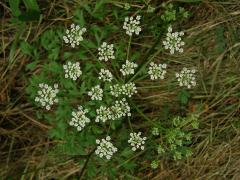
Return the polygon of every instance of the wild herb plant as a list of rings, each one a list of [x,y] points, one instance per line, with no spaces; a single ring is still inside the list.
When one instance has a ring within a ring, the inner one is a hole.
[[[70,22],[66,29],[59,27],[53,28],[44,32],[38,42],[45,51],[44,60],[40,61],[39,54],[29,48],[27,43],[22,45],[24,50],[33,57],[34,61],[28,65],[26,69],[37,71],[30,80],[27,90],[31,101],[38,107],[37,116],[40,120],[46,120],[52,127],[49,131],[49,136],[62,142],[55,146],[52,152],[59,156],[66,155],[80,158],[79,163],[83,165],[80,177],[86,171],[86,177],[92,178],[99,174],[113,178],[119,176],[117,169],[123,169],[129,174],[133,174],[139,162],[138,157],[141,155],[149,161],[149,167],[156,169],[161,158],[178,160],[191,155],[192,153],[188,146],[191,142],[191,134],[188,128],[189,123],[197,129],[197,118],[169,116],[163,123],[160,118],[152,119],[145,114],[135,98],[140,90],[138,81],[143,78],[151,81],[163,83],[164,78],[168,78],[168,71],[172,67],[166,63],[161,64],[155,62],[152,54],[157,46],[162,52],[178,55],[184,51],[184,32],[174,32],[174,24],[167,23],[175,21],[175,12],[172,6],[162,6],[168,10],[161,17],[166,23],[161,29],[162,33],[158,37],[157,41],[147,53],[141,57],[137,49],[132,48],[132,41],[138,41],[141,35],[148,27],[143,24],[143,14],[140,10],[134,13],[126,11],[120,18],[116,12],[116,24],[102,27],[88,23],[84,18],[84,12],[88,12],[94,20],[101,20],[105,14],[98,15],[98,9],[105,6],[97,3],[92,12],[91,6],[85,6],[86,11],[76,10],[74,22]],[[184,69],[180,73],[176,71],[176,77],[173,77],[173,85],[181,89],[179,96],[182,104],[186,104],[190,95],[187,90],[197,85],[197,79],[194,68],[190,67],[179,67]],[[138,127],[139,122],[149,123],[147,128]],[[111,32],[117,37],[119,33],[123,38],[111,38]],[[140,121],[136,121],[137,113],[141,117]]]

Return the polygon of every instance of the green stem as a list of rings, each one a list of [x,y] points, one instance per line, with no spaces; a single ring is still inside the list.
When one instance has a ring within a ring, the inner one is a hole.
[[[131,122],[130,117],[128,117],[128,123],[131,130],[133,133],[133,130]]]
[[[84,172],[91,157],[91,156],[95,151],[95,149],[93,149],[89,154],[87,158],[81,171],[79,176],[79,180],[82,178]]]
[[[130,46],[131,46],[132,36],[130,36],[128,44],[127,55],[127,60],[129,60]]]

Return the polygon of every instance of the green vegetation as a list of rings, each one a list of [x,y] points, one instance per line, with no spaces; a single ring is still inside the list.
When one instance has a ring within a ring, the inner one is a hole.
[[[181,0],[160,2],[152,0],[116,1],[105,0],[93,1],[67,1],[9,0],[0,3],[3,10],[1,15],[0,86],[1,163],[0,177],[4,179],[144,179],[235,179],[240,176],[238,166],[239,162],[240,102],[239,24],[240,20],[239,4],[236,0],[222,1]],[[129,27],[132,18],[136,20]]]

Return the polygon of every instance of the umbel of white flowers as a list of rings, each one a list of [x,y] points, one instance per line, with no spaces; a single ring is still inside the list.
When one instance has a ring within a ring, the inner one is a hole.
[[[124,95],[129,97],[133,97],[131,96],[137,93],[137,89],[135,84],[131,82],[129,83],[128,83],[121,85],[117,84],[110,86],[110,91],[111,95],[115,96],[116,97],[120,97],[118,96]]]
[[[63,36],[63,39],[66,44],[70,44],[72,48],[73,47],[74,49],[74,47],[79,45],[82,40],[83,42],[83,35],[86,31],[86,28],[81,28],[79,25],[71,24],[70,30],[67,29],[66,31],[66,35]]]
[[[100,139],[102,140],[97,139],[96,142],[97,146],[98,145],[96,150],[95,151],[96,155],[97,155],[101,158],[105,157],[108,160],[110,160],[113,155],[113,154],[117,152],[117,148],[115,147],[114,146],[110,141],[111,140],[110,136],[108,136],[104,139]]]
[[[99,76],[98,78],[103,81],[106,82],[111,82],[113,78],[113,76],[111,72],[109,70],[105,69],[100,69]]]
[[[78,106],[78,110],[77,111],[73,111],[72,113],[72,117],[70,122],[69,123],[70,126],[76,127],[78,131],[81,131],[86,125],[86,124],[90,123],[90,119],[86,116],[86,113],[88,113],[88,110],[87,109],[83,109],[83,107],[82,106]]]
[[[114,105],[110,106],[111,107],[100,106],[100,108],[96,110],[97,115],[95,121],[96,122],[103,122],[103,123],[107,121],[108,120],[116,120],[126,116],[131,116],[130,109],[130,107],[125,98],[123,98],[123,99],[115,101]]]
[[[180,86],[182,87],[183,86],[187,87],[189,90],[192,86],[196,86],[196,80],[195,76],[196,70],[194,69],[187,69],[185,66],[181,71],[180,73],[176,73],[176,77],[178,81]]]
[[[130,74],[134,74],[135,67],[136,69],[138,65],[136,63],[128,61],[127,59],[126,62],[126,63],[122,65],[122,68],[120,70],[124,77],[125,76],[130,75]]]
[[[35,97],[35,102],[39,102],[42,107],[45,107],[46,110],[50,110],[52,105],[55,103],[58,103],[58,100],[56,96],[59,91],[58,86],[58,84],[54,84],[54,86],[53,87],[48,85],[49,84],[40,83],[39,86],[40,90],[38,90],[37,95],[36,99]]]
[[[113,59],[115,59],[113,47],[115,46],[113,44],[109,44],[109,45],[105,42],[101,43],[103,44],[98,48],[98,57],[99,55],[98,59],[101,61],[107,61]]]
[[[91,89],[92,90],[88,92],[88,94],[91,98],[93,100],[102,100],[103,96],[103,89],[99,86],[101,85],[97,85]]]
[[[165,64],[156,64],[153,62],[151,62],[150,65],[148,72],[149,76],[150,74],[150,79],[153,80],[160,79],[164,79],[166,73],[166,69],[167,65]]]
[[[171,54],[174,54],[175,52],[176,51],[182,53],[183,51],[182,45],[183,47],[185,44],[182,40],[182,38],[181,38],[184,34],[184,32],[180,31],[182,32],[172,32],[172,27],[170,26],[169,25],[168,30],[167,36],[166,38],[163,42],[164,47],[165,49],[169,49]]]
[[[97,115],[95,121],[96,122],[103,122],[103,123],[110,119],[112,115],[111,116],[111,112],[110,108],[108,108],[104,106],[99,106],[101,107],[96,110]]]
[[[82,72],[80,67],[80,63],[78,62],[74,63],[69,61],[68,63],[67,61],[67,63],[63,65],[63,68],[65,72],[65,78],[69,78],[75,81],[82,75]]]
[[[145,137],[142,138],[141,136],[141,132],[135,133],[137,132],[132,132],[134,133],[130,133],[130,140],[129,138],[128,143],[132,146],[132,150],[135,151],[138,149],[144,150],[144,145],[147,138]]]
[[[112,120],[116,120],[126,116],[130,116],[129,117],[131,116],[130,109],[130,107],[125,98],[124,98],[120,100],[116,100],[113,106],[111,106],[111,114],[110,119]]]
[[[142,30],[140,26],[140,22],[141,16],[137,15],[139,16],[136,16],[136,18],[132,17],[125,17],[125,21],[123,26],[123,30],[124,29],[126,30],[126,34],[130,36],[132,36],[135,32],[136,36],[137,34],[138,36],[141,31]]]

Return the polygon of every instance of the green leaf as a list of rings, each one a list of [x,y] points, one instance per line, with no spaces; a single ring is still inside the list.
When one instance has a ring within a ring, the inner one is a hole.
[[[18,16],[22,13],[21,12],[19,8],[20,1],[18,0],[9,0],[9,3],[11,11],[14,16]]]
[[[49,135],[51,138],[60,139],[64,139],[65,133],[64,129],[59,128],[57,127],[55,127],[50,130],[49,131]],[[58,125],[59,126],[59,122]]]
[[[125,148],[121,153],[121,157],[122,156],[126,158],[128,158],[132,156],[133,155],[133,151],[129,148]]]
[[[23,53],[29,55],[31,55],[32,49],[32,48],[28,42],[24,41],[23,40],[20,44],[20,48]]]
[[[61,78],[60,83],[61,81],[62,86],[67,89],[74,89],[75,88],[75,84],[70,80],[69,79]]]
[[[107,168],[109,179],[117,179],[116,175],[117,171],[117,169],[112,167],[108,168]]]
[[[16,49],[18,45],[19,36],[21,32],[18,32],[15,37],[10,49],[9,58],[9,63],[13,63],[15,61],[15,57]]]
[[[96,2],[95,7],[93,13],[94,13],[99,9],[101,8],[101,5],[102,7],[105,2],[106,4],[106,0],[100,0]]]
[[[38,63],[38,61],[35,61],[26,65],[26,70],[32,70],[30,71],[34,70]]]
[[[103,132],[102,128],[101,128],[97,126],[93,125],[92,128],[93,133],[97,135],[104,133]]]
[[[58,46],[57,48],[55,48],[50,51],[49,52],[48,59],[57,60],[58,58],[58,57],[60,50]]]
[[[40,12],[39,6],[38,5],[37,0],[23,0],[24,3],[28,11],[29,10],[34,10]]]
[[[96,164],[95,165],[94,161],[89,161],[88,164],[87,170],[87,174],[88,178],[92,178],[96,175],[97,171]]]
[[[86,4],[83,6],[86,11],[91,15],[93,15],[92,11],[89,5],[87,4]]]
[[[190,97],[190,93],[184,90],[182,90],[178,92],[178,98],[182,104],[187,104]]]
[[[131,161],[126,163],[125,164],[124,162],[123,167],[128,170],[132,170],[136,168],[137,166],[137,164],[135,162]]]
[[[31,21],[35,21],[39,20],[40,16],[40,12],[35,10],[29,10],[25,12],[18,16],[18,18],[19,20],[24,22]]]
[[[61,73],[62,69],[62,66],[59,64],[53,61],[51,63],[47,64],[45,64],[44,68],[47,68],[45,69],[46,71],[47,72],[52,72],[56,74],[56,75],[60,73]]]
[[[74,21],[75,22],[79,25],[83,27],[85,24],[84,16],[83,11],[84,10],[81,10],[77,9],[74,13],[74,18],[75,16]]]
[[[56,32],[52,29],[46,31],[42,34],[41,39],[41,44],[44,48],[45,49],[48,51],[52,51],[52,50],[57,48],[57,46],[58,48],[60,44],[60,40],[58,34],[57,36],[57,32]]]

